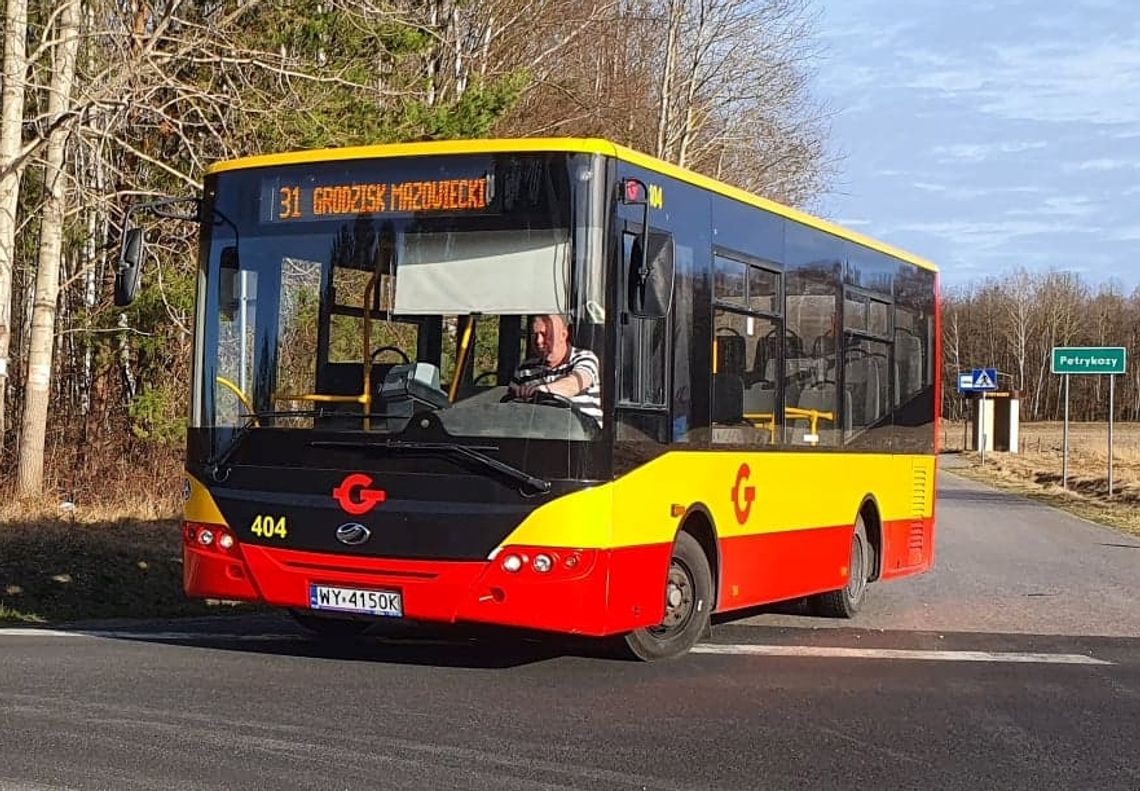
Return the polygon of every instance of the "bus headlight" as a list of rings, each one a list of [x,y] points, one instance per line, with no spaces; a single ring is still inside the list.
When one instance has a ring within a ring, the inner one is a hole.
[[[543,554],[538,554],[533,559],[532,564],[535,571],[541,573],[546,573],[550,571],[553,564],[552,559],[549,555]]]
[[[505,557],[502,562],[502,566],[505,571],[512,573],[518,572],[522,567],[522,560],[518,555],[510,554]]]

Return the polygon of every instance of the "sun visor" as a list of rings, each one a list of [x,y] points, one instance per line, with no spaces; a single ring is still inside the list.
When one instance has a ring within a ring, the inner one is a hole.
[[[563,313],[569,301],[570,246],[568,233],[558,229],[535,230],[473,231],[451,234],[410,234],[406,236],[398,259],[394,312],[401,314],[458,314],[481,313],[510,314]]]

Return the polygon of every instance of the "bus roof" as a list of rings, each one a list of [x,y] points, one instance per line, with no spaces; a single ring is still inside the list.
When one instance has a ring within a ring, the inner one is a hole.
[[[889,255],[927,270],[939,271],[932,262],[872,238],[782,204],[758,196],[725,183],[603,139],[593,138],[516,138],[512,139],[462,139],[307,150],[242,158],[215,163],[207,168],[207,174],[262,167],[342,160],[433,155],[523,152],[551,152],[588,153],[606,155],[771,212]]]

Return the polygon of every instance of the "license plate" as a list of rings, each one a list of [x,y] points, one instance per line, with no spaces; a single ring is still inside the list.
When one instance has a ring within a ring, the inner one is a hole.
[[[393,591],[366,590],[311,584],[310,589],[310,608],[315,609],[332,610],[392,617],[403,617],[401,592]]]

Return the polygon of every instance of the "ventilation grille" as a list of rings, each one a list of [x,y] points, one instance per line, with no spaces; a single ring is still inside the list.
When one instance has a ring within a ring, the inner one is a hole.
[[[928,512],[929,471],[926,467],[914,466],[912,474],[913,487],[912,485],[911,516],[917,518],[924,518]]]
[[[908,546],[909,554],[913,555],[917,552],[920,556],[923,551],[925,542],[925,533],[923,521],[915,521],[910,524],[908,535]]]

